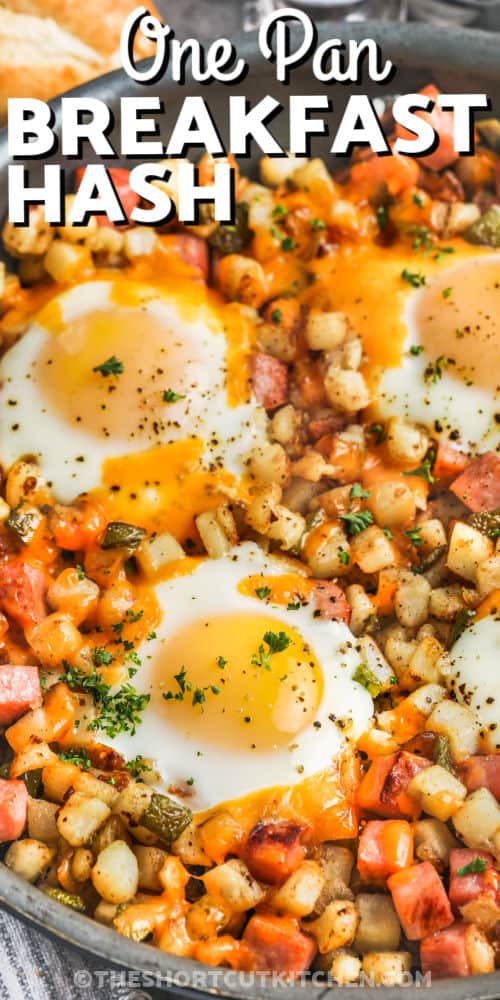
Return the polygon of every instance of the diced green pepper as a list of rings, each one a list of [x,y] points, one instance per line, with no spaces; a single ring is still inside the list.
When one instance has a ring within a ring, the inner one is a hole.
[[[128,524],[124,522],[115,521],[108,523],[104,536],[101,543],[101,548],[104,550],[119,548],[134,550],[138,548],[146,535],[146,531],[138,526]]]
[[[253,236],[253,231],[249,228],[248,221],[248,205],[245,203],[240,203],[236,205],[235,219],[235,223],[231,225],[219,224],[209,238],[208,243],[221,254],[224,255],[240,253],[251,240]]]
[[[462,234],[464,238],[468,243],[496,248],[500,247],[500,206],[492,206],[474,223]]]
[[[475,614],[473,610],[464,608],[458,613],[452,626],[448,644],[448,649],[451,649],[454,644],[460,637],[471,622]]]
[[[477,129],[483,142],[496,153],[500,154],[500,120],[496,118],[488,119],[477,122]]]
[[[365,663],[361,663],[353,674],[353,680],[358,683],[367,690],[372,697],[375,698],[380,694],[382,689],[378,679]]]
[[[451,772],[453,772],[453,767],[451,761],[448,738],[441,734],[436,735],[436,741],[434,751],[434,763],[442,767]]]
[[[189,808],[178,803],[169,797],[158,793],[153,793],[149,803],[140,818],[140,824],[153,833],[163,842],[168,845],[178,838],[181,833],[191,822],[192,814]]]
[[[42,887],[45,894],[62,904],[78,912],[86,912],[86,905],[81,896],[67,892],[57,887],[47,886],[46,887]]]
[[[495,539],[500,536],[500,508],[479,512],[471,514],[468,518],[468,523],[474,528],[491,538]]]
[[[21,504],[11,510],[4,523],[9,530],[24,544],[29,544],[35,533],[38,524],[38,520],[36,515],[32,509],[27,509],[25,505]]]
[[[21,778],[26,786],[29,795],[33,798],[37,798],[41,796],[43,790],[42,773],[42,769],[40,768],[24,773]]]

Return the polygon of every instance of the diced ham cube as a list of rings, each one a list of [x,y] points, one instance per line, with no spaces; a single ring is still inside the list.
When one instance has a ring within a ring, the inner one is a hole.
[[[430,862],[426,861],[392,875],[387,882],[397,912],[405,933],[409,940],[419,940],[452,924],[454,920],[449,900],[441,880],[436,870]]]
[[[164,237],[164,244],[167,246],[171,239],[173,249],[186,264],[194,269],[199,271],[203,278],[208,278],[209,262],[209,257],[208,246],[205,240],[201,239],[193,234],[187,233],[177,233],[169,237]]]
[[[500,507],[500,459],[494,452],[486,452],[471,462],[464,471],[450,486],[450,490],[473,512],[487,511]]]
[[[8,780],[0,779],[0,843],[15,840],[21,835],[26,824],[28,798],[28,794],[25,784],[20,780]]]
[[[332,620],[342,621],[349,625],[352,613],[352,609],[342,589],[333,582],[321,581],[311,581],[315,586],[313,593],[313,602],[317,612],[324,618]]]
[[[249,921],[245,929],[242,939],[253,955],[255,971],[262,972],[278,972],[290,976],[295,976],[306,970],[310,965],[316,953],[316,946],[313,938],[301,931],[296,921],[289,917],[255,914]]]
[[[472,792],[480,788],[485,787],[500,801],[500,754],[492,754],[488,755],[482,755],[472,756],[467,759],[464,764],[460,766],[460,779],[466,786],[468,791]]]
[[[357,794],[358,805],[364,810],[377,813],[388,818],[402,818],[417,819],[421,811],[417,802],[409,796],[406,790],[412,778],[421,770],[430,766],[430,761],[426,759],[405,751],[400,751],[396,753],[375,758],[360,783]]]
[[[252,378],[254,395],[258,403],[268,410],[272,410],[288,402],[288,370],[285,363],[269,354],[262,352],[257,352],[252,359]]]
[[[483,973],[490,973],[494,971],[494,951],[485,934],[473,924],[457,922],[451,926],[434,933],[421,942],[421,965],[424,974],[430,973],[434,980],[462,977]]]
[[[46,616],[45,599],[46,583],[44,574],[42,569],[26,561],[21,557],[5,562],[0,566],[0,604],[3,610],[20,625],[25,629],[38,623]]]
[[[489,894],[496,897],[498,885],[498,875],[494,868],[494,864],[492,856],[486,852],[462,848],[451,850],[449,862],[450,871],[449,894],[450,902],[457,913],[460,907],[484,894]],[[484,870],[461,875],[458,872],[477,861],[482,862],[486,866]]]
[[[248,837],[245,849],[244,858],[254,877],[269,884],[277,884],[285,879],[296,869],[303,859],[305,854],[305,849],[301,841],[302,836],[305,831],[305,826],[291,821],[281,820],[275,821],[260,822],[253,828]]]
[[[0,666],[0,725],[5,726],[9,725],[31,708],[41,705],[42,699],[38,668],[34,666],[5,664]]]
[[[393,874],[411,865],[413,861],[413,830],[408,822],[401,820],[374,820],[367,823],[362,832],[359,841],[357,863],[360,874],[364,880],[381,881]]]

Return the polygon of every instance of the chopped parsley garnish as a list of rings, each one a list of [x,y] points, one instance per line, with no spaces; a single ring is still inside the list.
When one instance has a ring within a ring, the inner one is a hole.
[[[151,641],[157,638],[157,634],[155,630],[151,631],[147,634],[146,639],[147,641]]]
[[[185,395],[179,394],[172,389],[168,387],[163,393],[163,402],[171,404],[186,398]]]
[[[150,700],[150,694],[139,694],[133,686],[129,684],[124,685],[111,695],[111,686],[106,683],[99,672],[94,669],[89,673],[80,670],[63,661],[65,672],[62,679],[67,683],[71,690],[81,689],[92,696],[95,704],[99,709],[99,716],[88,725],[89,730],[100,730],[106,733],[110,738],[114,738],[118,733],[128,733],[133,736],[141,721],[140,714],[146,707]]]
[[[214,684],[209,684],[202,688],[198,687],[193,687],[192,683],[186,680],[187,671],[184,665],[178,674],[173,676],[178,686],[178,690],[174,691],[170,690],[162,694],[163,699],[167,701],[176,701],[183,702],[187,693],[192,694],[191,703],[193,706],[202,705],[206,700],[205,692],[209,691],[215,695],[220,694],[220,688]]]
[[[60,751],[58,754],[59,758],[64,762],[73,764],[84,770],[88,770],[91,766],[91,762],[86,752],[82,747],[78,750],[74,749],[70,749],[66,751]]]
[[[338,556],[339,560],[342,565],[348,565],[350,561],[350,554],[341,547],[339,547],[338,552]]]
[[[255,589],[255,593],[257,597],[261,600],[265,600],[270,596],[272,592],[270,587],[266,586],[260,587]]]
[[[314,218],[316,219],[311,220],[310,225],[313,232],[318,232],[326,229],[326,225],[324,221],[318,218]]]
[[[274,325],[278,325],[281,323],[282,317],[282,310],[278,308],[277,308],[272,311],[271,316],[271,320]]]
[[[281,249],[285,252],[290,252],[295,249],[297,245],[295,241],[290,237],[285,237],[281,242]]]
[[[387,206],[382,204],[377,207],[376,211],[376,215],[377,223],[381,231],[382,231],[386,228],[388,220],[388,210]]]
[[[287,605],[287,610],[289,611],[293,611],[298,610],[301,606],[301,605],[300,601],[296,602],[289,602]]]
[[[348,536],[353,536],[358,534],[365,530],[369,525],[373,524],[373,516],[370,510],[365,510],[358,512],[353,512],[345,514],[341,514],[340,516],[343,521]]]
[[[141,774],[152,770],[151,766],[146,761],[142,755],[138,755],[133,759],[129,760],[125,765],[128,772],[135,778],[139,778]]]
[[[75,568],[77,573],[77,576],[79,581],[83,581],[85,578],[85,573],[82,566],[78,563]]]
[[[431,234],[428,228],[423,226],[415,226],[417,227],[412,227],[410,231],[414,237],[412,247],[416,251],[423,250],[427,252],[432,248],[433,244]]]
[[[415,547],[422,545],[422,540],[420,536],[422,528],[418,526],[414,528],[404,532],[406,536]]]
[[[352,485],[349,494],[349,499],[352,500],[356,498],[362,499],[366,499],[370,497],[370,491],[365,491],[360,483],[356,483]]]
[[[433,473],[434,464],[436,459],[436,453],[435,449],[431,449],[428,454],[424,459],[421,465],[414,470],[403,472],[403,476],[419,476],[425,479],[429,484],[433,484],[436,481]]]
[[[216,660],[217,665],[220,669],[224,669],[228,662],[227,658],[226,660],[222,655],[219,655]]]
[[[448,299],[451,295],[453,291],[452,285],[442,290],[442,296],[444,299]]]
[[[443,375],[443,372],[448,369],[449,365],[453,363],[452,359],[447,359],[444,355],[440,355],[433,364],[428,365],[424,373],[424,381],[430,381],[434,384],[440,381]]]
[[[457,875],[462,877],[470,874],[481,873],[487,869],[487,862],[483,859],[479,857],[476,857],[467,864],[457,869]]]
[[[423,345],[412,345],[410,348],[410,354],[414,356],[419,356],[424,350],[424,349]]]
[[[93,372],[99,373],[104,377],[108,377],[112,375],[118,376],[124,372],[124,366],[122,362],[113,355],[112,356],[102,363],[93,368]]]
[[[420,208],[424,207],[424,203],[423,199],[419,193],[418,192],[414,192],[412,196],[412,200],[414,204],[415,204]]]
[[[252,656],[251,663],[254,666],[261,667],[269,671],[271,670],[270,657],[276,653],[282,652],[288,648],[292,642],[291,638],[283,631],[276,633],[268,630],[263,637],[264,642],[259,645],[258,652]],[[266,651],[264,643],[268,646]]]
[[[380,423],[374,423],[366,428],[366,433],[373,437],[375,445],[379,446],[386,440],[387,436],[384,426]]]
[[[114,660],[115,658],[112,653],[106,650],[105,647],[94,647],[92,653],[92,657],[93,663],[95,667],[106,666],[110,665]]]
[[[288,211],[285,205],[279,203],[273,209],[272,213],[275,218],[283,218],[288,215]]]
[[[414,288],[418,288],[426,285],[426,276],[418,272],[412,272],[405,268],[401,273],[401,278]]]
[[[382,530],[384,535],[390,540],[392,540],[394,536],[392,532],[387,528],[383,528]]]

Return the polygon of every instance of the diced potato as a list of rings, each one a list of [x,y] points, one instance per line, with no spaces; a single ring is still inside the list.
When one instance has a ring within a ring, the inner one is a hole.
[[[68,282],[80,276],[91,265],[91,258],[88,250],[83,246],[60,240],[53,240],[43,260],[44,268],[53,280],[57,282]]]
[[[258,905],[265,897],[265,891],[257,881],[253,878],[244,862],[238,859],[232,859],[215,867],[206,873],[202,878],[208,893],[226,903],[232,913],[242,913]]]
[[[207,511],[197,516],[195,522],[203,544],[210,558],[220,558],[228,554],[232,545],[236,543],[237,539],[236,527],[231,515],[227,508],[217,508],[212,511]],[[226,510],[230,517],[230,521],[222,515],[221,510]]]
[[[353,584],[346,588],[346,597],[351,607],[352,611],[350,626],[352,633],[356,636],[361,635],[368,621],[374,613],[374,606],[371,599],[362,586],[357,584]]]
[[[79,774],[79,770],[75,765],[63,762],[58,759],[57,763],[49,764],[43,768],[42,777],[45,797],[52,802],[63,803],[64,800],[70,788],[74,787],[74,783],[77,779]]]
[[[309,568],[316,579],[327,580],[335,576],[342,575],[349,571],[350,561],[350,543],[340,525],[333,522],[325,521],[311,532],[305,540],[303,554]]]
[[[54,858],[56,851],[55,846],[50,846],[38,840],[31,838],[14,841],[9,847],[4,858],[5,865],[31,883],[36,881],[43,873]]]
[[[91,845],[94,857],[97,857],[99,853],[116,840],[120,839],[129,842],[130,838],[126,827],[121,816],[112,813],[103,825],[92,838]]]
[[[155,536],[144,541],[136,552],[135,557],[141,569],[145,574],[149,578],[153,577],[165,566],[175,561],[185,558],[185,553],[182,547],[172,535],[168,533],[164,533]]]
[[[383,480],[372,487],[368,504],[378,524],[386,528],[401,529],[411,524],[415,517],[416,509],[415,496],[409,486],[399,480]]]
[[[467,794],[467,789],[454,775],[439,765],[433,765],[414,776],[408,787],[409,794],[419,802],[424,812],[443,822],[449,820],[461,805]]]
[[[158,241],[158,237],[154,229],[143,227],[135,227],[125,231],[124,236],[124,252],[126,257],[132,260],[136,257],[141,256],[148,256],[153,253]]]
[[[354,865],[354,856],[348,848],[329,842],[324,842],[315,851],[314,858],[319,864],[325,876],[325,884],[315,904],[314,915],[319,916],[323,913],[328,904],[334,901],[353,899],[353,894],[349,886],[351,875]]]
[[[436,705],[440,704],[445,697],[447,691],[441,685],[433,684],[425,684],[409,695],[406,702],[428,718],[434,710]]]
[[[414,654],[418,647],[416,641],[407,639],[407,633],[400,625],[395,625],[386,630],[385,648],[384,649],[386,658],[399,678],[403,676],[411,661]]]
[[[500,589],[500,554],[496,554],[487,559],[479,565],[476,576],[476,583],[477,589],[481,597],[484,597],[494,590]]]
[[[369,574],[378,572],[386,567],[394,565],[396,554],[395,549],[391,541],[384,533],[382,529],[375,525],[371,525],[351,539],[351,546],[352,558],[362,571]]]
[[[187,826],[176,840],[172,843],[171,848],[173,854],[179,857],[185,865],[198,865],[204,867],[210,867],[212,861],[203,849],[199,830],[193,822]]]
[[[495,952],[485,933],[478,927],[473,924],[468,924],[466,932],[466,951],[471,975],[480,975],[494,972],[495,968]]]
[[[479,566],[494,554],[494,546],[492,540],[470,525],[457,521],[454,525],[450,540],[447,561],[447,565],[450,571],[465,579],[475,582]]]
[[[318,898],[325,884],[325,876],[319,864],[315,861],[305,860],[281,886],[274,894],[271,901],[274,908],[298,917],[303,917],[308,915],[313,911]]]
[[[488,933],[493,931],[500,919],[500,906],[495,897],[488,893],[484,893],[476,898],[471,900],[460,907],[460,912],[463,919],[468,923],[473,924],[482,931]]]
[[[362,964],[362,972],[377,986],[399,986],[407,982],[412,965],[411,953],[400,951],[398,952],[373,952],[363,955]]]
[[[391,458],[395,463],[405,467],[418,466],[425,456],[428,446],[428,438],[424,430],[396,416],[389,420],[387,426],[387,448]]]
[[[62,807],[57,817],[57,827],[60,834],[71,846],[78,847],[87,844],[93,835],[104,823],[110,814],[110,808],[99,799],[86,797],[80,793],[74,792]]]
[[[246,523],[255,531],[261,534],[265,534],[269,529],[277,507],[280,503],[282,496],[282,488],[276,483],[268,483],[254,486],[251,491],[251,498],[246,513]]]
[[[359,920],[359,915],[355,904],[348,900],[336,900],[328,904],[320,917],[313,921],[309,922],[307,926],[308,932],[312,934],[316,940],[320,953],[324,953],[351,945],[354,940]]]
[[[25,749],[15,755],[11,764],[10,771],[10,777],[15,778],[31,771],[43,768],[47,765],[55,763],[59,760],[58,756],[52,751],[47,743],[42,741],[28,744]]]
[[[233,254],[223,258],[219,271],[219,286],[222,293],[228,300],[237,301],[259,309],[266,297],[267,289],[266,275],[262,266],[256,259],[237,254]]]
[[[394,686],[396,679],[392,670],[381,651],[374,640],[368,636],[363,636],[358,641],[356,648],[359,652],[363,666],[367,667],[367,673],[373,677],[376,687],[380,693],[388,691]]]
[[[434,708],[428,719],[428,727],[431,731],[445,735],[448,740],[451,757],[454,763],[459,763],[479,751],[480,731],[479,724],[469,709],[445,698]]]
[[[282,446],[277,443],[270,443],[254,448],[249,458],[248,465],[251,476],[263,484],[275,484],[282,486],[288,482],[290,469],[290,462],[286,453]]]
[[[404,580],[398,585],[395,596],[395,612],[397,619],[402,626],[409,628],[414,628],[424,624],[428,617],[429,602],[431,591],[431,586],[424,576],[416,575]]]
[[[436,518],[429,518],[419,522],[419,527],[420,551],[426,555],[447,544],[447,538],[444,526],[440,520]]]
[[[367,407],[371,401],[371,392],[363,374],[357,371],[342,369],[339,365],[331,364],[328,369],[324,381],[326,393],[333,406],[346,413],[353,414]]]
[[[45,801],[44,799],[35,799],[30,797],[28,800],[27,821],[27,827],[29,838],[35,840],[51,845],[57,844],[59,835],[56,823],[56,815],[58,811],[58,805],[54,803]]]
[[[273,520],[267,532],[267,537],[280,543],[280,548],[285,551],[288,551],[299,545],[306,529],[306,522],[304,517],[300,514],[291,511],[282,505],[278,505],[275,510],[275,520]]]
[[[438,683],[441,679],[440,661],[444,651],[443,647],[439,641],[430,635],[424,637],[418,644],[414,651],[407,669],[400,677],[401,686],[408,690],[414,690],[424,684],[429,683],[433,684]]]
[[[274,323],[262,322],[258,325],[257,332],[257,342],[258,346],[261,350],[286,363],[290,363],[295,359],[297,352],[297,347],[296,338],[284,326]]]
[[[418,821],[414,824],[415,844],[415,856],[421,861],[430,861],[439,872],[443,872],[448,867],[450,852],[459,845],[444,822],[434,819],[427,818]]]
[[[107,901],[113,903],[122,903],[127,902],[135,896],[139,883],[139,868],[136,856],[130,848],[124,841],[116,840],[100,853],[92,870],[91,876],[93,884],[97,892]]]
[[[322,312],[318,310],[314,310],[309,313],[306,325],[305,334],[308,347],[315,351],[329,351],[341,345],[347,336],[349,324],[346,314],[341,312]]]
[[[80,771],[73,784],[75,791],[92,798],[96,798],[100,799],[112,808],[118,799],[120,794],[115,787],[104,780],[100,780],[87,772]]]
[[[92,851],[85,848],[81,847],[76,849],[71,862],[71,873],[77,882],[86,882],[91,876],[91,872],[94,861],[94,857]]]
[[[454,828],[469,848],[488,851],[500,859],[500,843],[498,843],[498,832],[500,828],[500,806],[496,799],[488,789],[480,788],[468,796],[460,809],[455,812],[452,819]]]
[[[158,875],[163,866],[167,856],[167,852],[155,846],[137,845],[133,845],[133,851],[138,863],[138,876],[139,880],[138,885],[141,890],[145,890],[153,892],[161,892],[162,887]]]
[[[442,621],[453,621],[457,615],[465,606],[462,594],[462,588],[457,585],[439,587],[433,589],[430,596],[429,605],[429,614],[434,617]]]
[[[479,206],[472,202],[455,202],[449,205],[449,212],[445,234],[447,238],[462,233],[472,225],[480,218],[481,212]]]
[[[355,900],[359,915],[359,922],[354,943],[354,950],[359,953],[388,951],[395,950],[399,947],[401,935],[401,928],[398,917],[390,896],[379,893],[360,893]]]
[[[289,153],[284,157],[273,157],[265,156],[260,159],[259,164],[259,173],[260,179],[265,186],[270,188],[278,187],[291,178],[299,166],[307,162],[306,158],[301,157],[297,157],[293,154]]]
[[[27,254],[40,255],[47,251],[54,236],[55,231],[46,220],[43,206],[34,206],[29,213],[28,226],[17,226],[7,221],[4,226],[2,234],[3,244],[7,252],[16,258],[21,258]]]
[[[290,404],[286,404],[275,412],[271,420],[270,429],[271,437],[276,441],[282,445],[290,444],[294,439],[297,433],[300,422],[300,416],[295,408]]]
[[[357,955],[344,951],[340,951],[333,957],[330,970],[330,974],[334,982],[340,985],[344,985],[357,982],[359,978],[361,970],[361,961]]]
[[[206,939],[216,936],[229,923],[230,917],[226,905],[219,899],[206,894],[191,905],[188,911],[186,919],[186,925],[189,935],[196,939]]]
[[[14,463],[9,470],[6,485],[6,502],[12,509],[24,502],[29,502],[34,505],[38,505],[50,502],[51,498],[50,490],[37,465],[34,461],[26,461],[21,459]]]

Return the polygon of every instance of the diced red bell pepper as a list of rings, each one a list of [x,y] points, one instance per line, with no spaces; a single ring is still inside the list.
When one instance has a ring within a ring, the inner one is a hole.
[[[485,511],[498,508],[500,504],[500,458],[493,452],[486,452],[468,464],[465,470],[448,488],[473,512]]]
[[[98,225],[105,226],[118,226],[122,228],[132,225],[130,218],[133,209],[139,204],[140,198],[132,189],[130,185],[130,171],[124,168],[108,168],[108,172],[128,221],[127,223],[116,224],[111,222],[108,217],[104,215],[96,217]],[[82,167],[76,170],[76,177],[75,190],[78,190],[86,168]]]
[[[422,970],[424,974],[430,973],[432,979],[437,980],[451,978],[466,977],[481,972],[488,973],[494,972],[494,952],[485,935],[472,924],[457,922],[445,929],[440,930],[423,940],[420,947]],[[481,956],[480,969],[474,954],[479,943]]]
[[[255,972],[277,972],[293,977],[305,971],[310,965],[316,953],[316,945],[312,937],[302,932],[297,921],[289,917],[281,917],[273,915],[255,914],[250,919],[245,929],[242,940],[253,954]]]
[[[25,784],[20,780],[8,780],[0,779],[0,843],[14,840],[18,838],[24,830],[26,823],[28,799],[28,794]]]
[[[271,410],[286,403],[288,399],[288,368],[284,362],[265,352],[258,352],[253,355],[251,362],[253,390],[257,402],[266,409]]]
[[[315,586],[312,596],[313,602],[318,613],[319,611],[321,617],[331,620],[342,621],[349,624],[352,614],[352,609],[342,589],[333,582],[321,581],[311,581]]]
[[[369,881],[379,881],[384,880],[394,873],[410,866],[413,862],[413,847],[414,839],[413,828],[407,821],[399,820],[374,820],[367,823],[361,834],[358,848],[357,865],[362,878]]]
[[[469,456],[443,441],[440,441],[437,447],[436,457],[433,468],[433,473],[436,479],[450,479],[459,476],[465,469],[470,461]]]
[[[46,582],[44,573],[42,569],[26,561],[21,556],[0,565],[0,607],[24,629],[37,624],[46,616],[45,598]]]
[[[451,851],[449,862],[450,871],[449,894],[450,902],[457,913],[460,907],[484,894],[491,895],[497,897],[499,885],[499,875],[495,870],[492,856],[486,852],[459,848]],[[484,870],[460,875],[459,871],[474,863],[476,861],[482,862],[485,866]]]
[[[38,668],[34,666],[5,664],[0,666],[0,725],[8,726],[30,709],[39,706],[42,701],[42,695]]]
[[[417,162],[432,170],[439,171],[455,163],[459,156],[454,147],[454,112],[441,110],[436,103],[431,111],[417,111],[418,116],[430,123],[439,138],[439,145],[432,153],[417,158]],[[435,85],[429,84],[419,92],[429,97],[435,102],[440,93]],[[403,126],[396,124],[396,134],[400,137],[407,139],[413,136]]]
[[[452,924],[454,919],[449,900],[442,882],[434,866],[427,860],[396,873],[389,878],[387,884],[390,890],[394,905],[408,940],[419,940]]]
[[[430,766],[430,761],[405,751],[401,751],[374,759],[358,787],[357,800],[360,807],[369,812],[374,812],[388,818],[402,818],[417,819],[421,811],[417,802],[407,794],[407,787],[414,776],[422,770]]]
[[[460,778],[466,786],[468,791],[472,792],[480,788],[485,787],[500,801],[500,754],[492,754],[488,755],[479,755],[469,757],[460,768]]]
[[[289,876],[298,866],[304,858],[305,852],[301,839],[306,827],[298,823],[284,820],[260,822],[253,828],[248,837],[244,851],[244,858],[251,872],[257,879],[270,884],[278,884]]]

